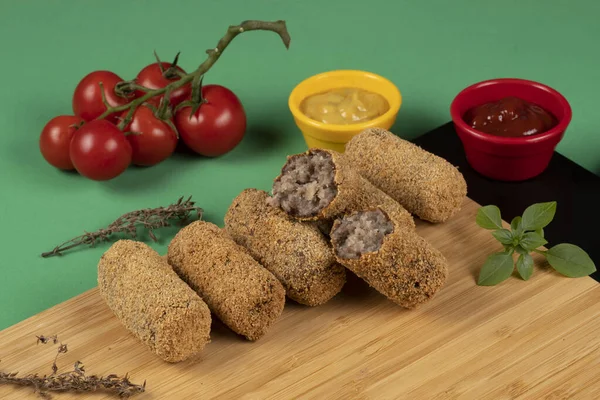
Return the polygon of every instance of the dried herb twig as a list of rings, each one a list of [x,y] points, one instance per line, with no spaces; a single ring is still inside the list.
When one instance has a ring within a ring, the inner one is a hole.
[[[43,343],[41,344],[46,344],[52,341],[54,345],[58,343],[58,339],[57,335],[49,336],[39,335],[41,336],[36,336],[37,338],[37,343],[35,344]]]
[[[189,221],[193,214],[196,213],[198,219],[202,218],[203,209],[195,206],[195,202],[191,201],[191,196],[185,200],[182,196],[177,202],[166,207],[161,207],[150,209],[145,209],[129,212],[123,215],[106,227],[93,232],[86,232],[57,246],[52,250],[41,254],[42,257],[48,257],[56,255],[62,255],[63,252],[81,245],[88,245],[93,246],[98,242],[104,242],[109,241],[114,234],[121,233],[133,238],[137,238],[137,228],[141,227],[146,229],[150,238],[154,241],[158,241],[152,230],[164,227],[171,226],[171,221],[175,220],[183,224]]]
[[[145,391],[146,382],[140,385],[131,383],[127,375],[120,377],[114,374],[106,376],[86,375],[84,366],[79,360],[74,364],[73,370],[59,374],[56,362],[59,355],[68,352],[66,344],[60,343],[55,359],[52,365],[52,374],[46,375],[31,374],[19,377],[18,372],[10,373],[0,372],[0,384],[9,384],[33,387],[35,391],[39,394],[41,398],[48,399],[52,398],[49,392],[89,392],[102,391],[117,395],[122,398],[126,398]],[[55,344],[59,341],[56,336],[44,337],[46,336],[37,336],[38,342],[45,344],[51,342]]]

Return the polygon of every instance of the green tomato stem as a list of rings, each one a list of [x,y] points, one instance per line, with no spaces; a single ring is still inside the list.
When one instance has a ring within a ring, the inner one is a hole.
[[[107,109],[104,113],[100,115],[97,119],[103,119],[114,113],[129,110],[132,116],[133,110],[151,98],[157,96],[164,94],[167,90],[171,92],[187,84],[193,80],[200,81],[200,79],[218,60],[225,49],[235,37],[244,32],[258,30],[269,31],[277,33],[282,40],[286,48],[289,48],[291,39],[287,29],[285,21],[265,21],[250,20],[244,21],[240,24],[229,27],[226,34],[221,38],[215,47],[207,50],[208,57],[196,70],[188,74],[180,74],[181,78],[160,89],[151,90],[140,86],[139,90],[147,92],[144,95],[126,104],[115,107],[110,106],[106,100],[104,92],[101,84],[101,92],[104,103]]]
[[[203,75],[199,76],[195,76],[192,82],[191,102],[195,104],[194,110],[190,114],[190,118],[194,114],[198,106],[204,102],[202,95],[202,89]]]

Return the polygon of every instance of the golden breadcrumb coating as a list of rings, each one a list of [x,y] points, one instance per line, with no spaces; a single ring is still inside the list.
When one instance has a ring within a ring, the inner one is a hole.
[[[436,223],[446,221],[460,210],[467,193],[467,186],[463,176],[457,168],[444,159],[428,152],[413,143],[402,139],[390,132],[380,128],[370,128],[353,137],[346,146],[345,155],[356,170],[377,187],[404,206],[409,212],[424,220]]]
[[[281,207],[290,215],[301,220],[331,220],[350,212],[370,207],[381,207],[397,216],[398,222],[414,229],[415,225],[412,217],[404,207],[373,185],[353,168],[345,155],[332,150],[320,149],[311,149],[304,153],[289,156],[279,176],[275,179],[273,187],[273,196],[271,203],[275,206]],[[328,160],[332,165],[332,176],[329,183],[333,192],[332,200],[318,209],[310,216],[299,216],[291,209],[285,209],[285,203],[281,201],[279,193],[285,191],[293,191],[294,187],[284,186],[282,182],[286,180],[285,175],[289,173],[289,165],[293,164],[297,158],[313,157]]]
[[[323,304],[339,293],[345,282],[345,268],[337,263],[331,247],[319,229],[313,224],[292,219],[280,209],[271,206],[267,203],[269,196],[265,191],[254,189],[246,189],[234,199],[225,216],[225,229],[237,243],[247,248],[254,258],[275,275],[286,289],[288,297],[301,304],[312,306]]]
[[[160,358],[169,362],[183,361],[201,352],[210,339],[211,316],[207,305],[186,283],[181,280],[164,259],[155,251],[144,243],[128,240],[120,240],[113,244],[102,256],[98,266],[98,285],[101,296],[120,322],[135,336]]]
[[[201,221],[197,221],[180,230],[170,243],[168,250],[168,262],[181,278],[191,286],[204,300],[215,315],[232,330],[250,340],[256,340],[263,336],[282,313],[285,301],[285,290],[275,276],[258,263],[244,248],[235,243],[227,233],[212,223]]]
[[[348,256],[349,250],[341,251],[347,240],[357,240],[352,235],[361,235],[360,225],[355,232],[343,235],[338,235],[338,230],[344,228],[346,220],[371,210],[365,210],[349,214],[342,218],[335,221],[331,234],[332,242],[338,261],[368,283],[371,286],[394,302],[406,308],[414,308],[431,299],[442,287],[447,279],[448,271],[447,261],[441,253],[411,229],[406,229],[403,223],[398,223],[381,209],[377,208],[393,223],[392,231],[382,236],[379,248],[373,251],[364,252],[354,257]]]

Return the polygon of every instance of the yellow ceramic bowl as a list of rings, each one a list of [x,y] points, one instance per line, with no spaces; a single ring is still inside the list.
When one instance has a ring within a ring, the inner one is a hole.
[[[299,83],[291,92],[288,103],[296,123],[302,133],[309,148],[324,148],[343,152],[346,144],[351,138],[365,129],[375,127],[390,129],[395,121],[402,102],[401,94],[397,87],[388,79],[373,73],[356,70],[336,70],[315,75]],[[372,120],[361,123],[343,125],[327,124],[313,120],[302,113],[300,109],[301,102],[309,96],[329,90],[339,88],[357,88],[377,93],[386,99],[390,108],[386,113]]]

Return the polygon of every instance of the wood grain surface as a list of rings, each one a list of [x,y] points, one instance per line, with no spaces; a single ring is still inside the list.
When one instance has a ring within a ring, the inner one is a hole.
[[[461,214],[442,225],[418,224],[418,232],[443,252],[450,262],[450,280],[432,301],[416,310],[409,311],[396,306],[352,275],[341,294],[324,306],[309,308],[288,302],[281,318],[264,338],[253,344],[233,334],[217,321],[213,321],[212,340],[198,360],[173,365],[160,361],[121,327],[94,289],[5,330],[0,333],[0,371],[39,372],[48,374],[57,347],[49,345],[36,345],[36,335],[57,335],[71,350],[59,358],[58,365],[64,371],[79,359],[84,363],[89,374],[129,373],[133,382],[147,381],[147,391],[133,398],[138,399],[546,399],[599,399],[600,392],[600,285],[590,278],[571,279],[560,276],[537,258],[534,276],[526,283],[515,276],[495,287],[479,287],[475,284],[477,272],[488,254],[499,249],[489,232],[475,226],[474,218],[478,205],[467,198]],[[36,399],[31,388],[0,386],[0,399]],[[54,399],[110,398],[104,394],[59,394]]]

